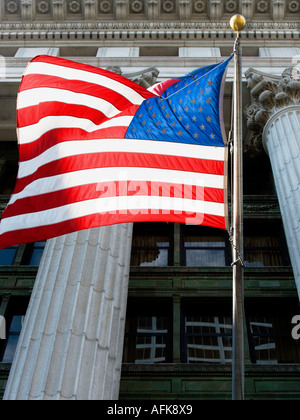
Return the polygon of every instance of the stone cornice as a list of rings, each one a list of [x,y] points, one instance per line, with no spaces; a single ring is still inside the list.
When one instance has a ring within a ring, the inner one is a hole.
[[[153,377],[157,376],[162,377],[178,376],[199,377],[216,377],[231,376],[231,365],[204,365],[198,364],[176,364],[176,368],[174,371],[174,365],[170,364],[158,364],[154,366],[147,364],[122,364],[122,373],[123,377],[133,376],[142,377],[152,376]],[[300,364],[293,364],[271,365],[273,366],[247,364],[246,366],[245,373],[247,377],[281,377],[292,376],[299,377],[300,373]]]
[[[233,32],[229,27],[228,22],[152,22],[148,21],[138,22],[76,22],[32,22],[28,23],[20,22],[4,22],[0,23],[0,40],[7,41],[33,41],[33,42],[58,40],[80,42],[105,40],[114,41],[145,41],[161,40],[165,41],[180,40],[198,41],[201,40],[215,40],[232,42],[235,36]],[[277,40],[285,40],[300,41],[300,22],[269,22],[265,23],[261,22],[247,24],[249,25],[242,35],[244,40],[254,41]]]
[[[228,21],[218,22],[213,22],[208,20],[183,22],[181,21],[149,21],[145,20],[139,21],[80,21],[67,21],[62,22],[48,21],[42,21],[40,20],[28,22],[20,20],[12,21],[0,21],[0,31],[12,31],[19,30],[30,31],[53,30],[63,31],[78,30],[100,30],[104,31],[119,30],[139,31],[144,30],[170,30],[168,31],[180,30],[203,31],[201,30],[213,31],[218,30],[231,31]],[[278,31],[282,30],[289,31],[300,31],[300,20],[278,22],[270,21],[264,22],[258,21],[252,22],[248,22],[246,29],[243,33],[246,36],[253,31]]]

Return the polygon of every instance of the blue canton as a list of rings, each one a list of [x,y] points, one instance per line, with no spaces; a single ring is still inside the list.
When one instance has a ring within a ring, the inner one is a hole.
[[[224,62],[198,69],[187,75],[164,91],[161,96],[151,98],[143,102],[132,121],[127,131],[125,138],[174,142],[212,146],[224,147],[224,140],[221,127],[223,123],[223,115],[220,115],[220,106],[223,77],[226,71],[228,65],[231,57]]]

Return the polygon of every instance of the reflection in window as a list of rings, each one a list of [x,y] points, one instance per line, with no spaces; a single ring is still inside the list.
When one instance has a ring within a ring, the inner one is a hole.
[[[46,242],[42,241],[44,242],[35,242],[33,245],[29,261],[29,265],[32,266],[39,266],[43,253],[45,246]]]
[[[197,267],[223,267],[228,265],[231,263],[230,248],[229,242],[226,237],[224,231],[220,232],[219,230],[193,226],[184,226],[184,248],[182,265]]]
[[[273,325],[272,320],[266,318],[260,317],[262,318],[257,317],[250,320],[250,329],[252,337],[253,343],[253,348],[255,355],[255,359],[257,364],[278,364],[278,357],[275,340],[274,333],[274,329]]]
[[[290,322],[292,318],[287,319],[285,314],[282,313],[281,315],[264,317],[262,316],[254,316],[249,319],[250,331],[250,335],[249,339],[250,343],[250,349],[252,357],[252,361],[257,364],[268,364],[291,363],[300,363],[300,347],[298,342],[291,337],[291,326]]]
[[[185,319],[186,350],[187,352],[187,363],[217,363],[224,364],[232,362],[232,323],[230,317],[220,316],[204,316],[188,315]]]
[[[0,250],[0,266],[8,266],[13,265],[17,252],[19,247],[18,246],[14,246],[12,247]]]
[[[279,237],[275,236],[247,236],[244,238],[245,248],[245,265],[253,267],[276,266],[282,266],[283,262],[280,242]]]
[[[148,223],[150,224],[136,223],[134,227],[132,246],[131,262],[131,266],[142,266],[163,267],[171,264],[172,254],[171,252],[170,225],[163,223]]]
[[[0,340],[0,362],[7,363],[11,363],[13,359],[21,331],[22,326],[24,317],[29,303],[29,297],[20,297],[14,296],[10,297],[8,305],[4,315],[6,322],[7,331],[6,332],[6,340]]]
[[[146,307],[137,306],[139,307],[130,306],[127,314],[126,323],[126,328],[124,352],[124,362],[138,364],[145,363],[149,364],[166,363],[171,361],[171,344],[172,340],[170,327],[171,323],[171,319],[166,310],[169,306],[163,303],[163,307],[159,306],[157,310],[151,310]]]
[[[0,250],[0,266],[21,265],[39,266],[42,257],[46,242],[44,241],[42,242],[37,242],[20,247],[19,245],[4,249]]]
[[[136,358],[135,363],[160,363],[166,361],[166,344],[165,335],[169,332],[165,325],[164,318],[160,317],[153,316],[151,317],[138,317],[138,322],[136,342]]]
[[[20,334],[22,326],[23,318],[25,318],[21,315],[13,315],[12,320],[9,328],[7,340],[4,353],[2,358],[2,362],[5,363],[12,363],[13,359],[16,349]]]
[[[278,299],[273,298],[271,301],[256,299],[250,299],[246,301],[246,315],[251,362],[258,364],[300,363],[300,345],[299,341],[293,339],[291,334],[292,328],[291,319],[299,313],[299,303],[297,299],[286,299],[282,298]]]

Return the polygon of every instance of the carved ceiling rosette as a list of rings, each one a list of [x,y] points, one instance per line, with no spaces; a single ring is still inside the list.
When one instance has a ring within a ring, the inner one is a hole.
[[[99,9],[100,13],[105,14],[109,14],[113,12],[113,5],[111,1],[112,0],[101,0],[99,3]]]
[[[144,2],[140,0],[132,0],[130,4],[130,9],[131,13],[139,14],[144,12]]]
[[[7,0],[5,3],[5,9],[6,13],[10,14],[14,14],[19,12],[19,2],[15,0]]]
[[[80,0],[69,0],[67,4],[68,12],[72,14],[76,14],[81,12],[82,5]]]
[[[41,0],[36,3],[36,12],[44,15],[45,14],[49,13],[50,9],[50,4],[49,0]]]
[[[175,13],[176,11],[176,5],[174,0],[163,0],[162,3],[162,13]]]
[[[193,6],[193,12],[196,13],[202,13],[206,12],[206,2],[203,0],[195,0]]]
[[[283,73],[281,77],[276,77],[251,69],[246,72],[246,76],[248,83],[248,87],[251,94],[252,103],[245,111],[245,115],[247,126],[250,131],[245,143],[244,152],[250,155],[256,156],[263,153],[262,135],[265,125],[271,117],[283,108],[294,105],[300,105],[300,77],[297,70],[297,66],[286,69]]]

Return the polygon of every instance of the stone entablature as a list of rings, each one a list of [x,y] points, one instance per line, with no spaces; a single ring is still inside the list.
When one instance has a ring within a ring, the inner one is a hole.
[[[219,22],[201,21],[197,22],[171,21],[102,21],[65,21],[61,22],[53,21],[20,21],[9,22],[0,20],[0,40],[6,43],[13,41],[23,42],[28,41],[36,43],[42,41],[83,42],[108,41],[137,42],[135,41],[150,42],[158,40],[166,42],[174,41],[209,42],[216,40],[229,43],[233,42],[235,36],[229,25],[229,20],[225,22]],[[285,22],[258,22],[248,23],[247,28],[243,33],[243,39],[251,42],[258,42],[271,41],[284,42],[288,40],[299,43],[300,37],[300,22]]]
[[[80,0],[3,0],[1,7],[1,21],[16,21],[25,20],[29,21],[38,20],[70,21],[79,20],[97,21],[102,20],[139,20],[188,21],[192,20],[201,21],[213,20],[212,21],[228,20],[228,17],[236,13],[242,13],[247,20],[276,21],[281,21],[285,19],[299,21],[300,4],[299,0],[200,0]]]

